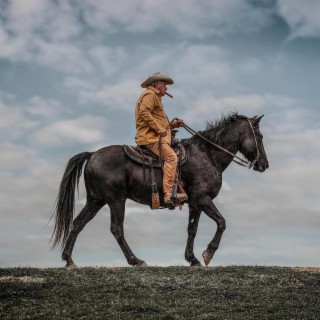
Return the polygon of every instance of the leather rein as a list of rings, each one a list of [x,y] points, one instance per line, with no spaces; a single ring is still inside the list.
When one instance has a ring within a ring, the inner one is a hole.
[[[260,157],[260,154],[257,140],[256,135],[254,131],[254,128],[251,123],[249,119],[246,119],[248,122],[252,131],[254,138],[256,146],[257,154],[256,158],[251,162],[251,161],[243,159],[234,154],[233,153],[218,145],[209,140],[200,134],[184,123],[183,124],[184,129],[194,136],[197,136],[208,143],[228,154],[233,157],[232,161],[238,164],[239,165],[250,168],[253,167]],[[235,160],[234,158],[235,158],[239,160],[240,161]],[[173,119],[174,120],[178,118]]]

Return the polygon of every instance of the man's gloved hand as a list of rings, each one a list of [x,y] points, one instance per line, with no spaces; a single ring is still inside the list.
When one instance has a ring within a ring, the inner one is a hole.
[[[176,128],[183,127],[184,123],[182,119],[175,119],[172,124],[172,128]]]
[[[167,132],[165,128],[160,134],[161,137],[163,137],[167,136]]]

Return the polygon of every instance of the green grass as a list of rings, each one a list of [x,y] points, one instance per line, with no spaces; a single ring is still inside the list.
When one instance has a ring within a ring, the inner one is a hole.
[[[157,267],[139,268],[82,268],[73,270],[55,269],[17,268],[0,269],[0,319],[166,319],[221,319],[226,320],[255,319],[259,320],[270,319],[300,320],[307,319],[320,319],[320,273],[296,271],[288,268],[272,267],[259,267],[231,266],[208,268],[174,267],[164,268]],[[10,276],[17,277],[29,276],[32,281],[23,282],[15,278],[2,278]]]

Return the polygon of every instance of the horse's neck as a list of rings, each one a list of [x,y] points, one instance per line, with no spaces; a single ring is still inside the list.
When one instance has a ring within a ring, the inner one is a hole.
[[[210,158],[214,163],[218,163],[221,171],[223,172],[229,165],[232,162],[233,158],[233,157],[222,150],[218,150],[215,149],[210,151],[210,154],[211,152]],[[236,154],[238,150],[231,145],[227,145],[225,146],[221,146],[225,149],[234,154]]]
[[[218,166],[222,173],[228,166],[232,162],[233,158],[231,155],[224,151],[214,147],[208,144],[208,147],[205,149],[207,154],[214,166]],[[235,155],[237,153],[238,149],[238,141],[237,141],[230,139],[226,139],[223,143],[212,141],[212,142],[216,144]]]

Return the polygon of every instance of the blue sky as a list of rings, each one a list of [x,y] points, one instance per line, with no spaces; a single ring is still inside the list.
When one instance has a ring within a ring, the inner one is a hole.
[[[170,75],[176,83],[169,88],[175,99],[163,98],[169,117],[180,117],[190,126],[198,130],[204,129],[207,120],[214,120],[232,111],[251,116],[265,114],[260,126],[271,168],[262,175],[233,164],[225,171],[222,191],[214,202],[226,219],[228,226],[211,265],[248,264],[307,266],[320,264],[319,180],[320,132],[319,125],[320,1],[277,0],[248,1],[240,0],[188,0],[181,2],[145,0],[129,1],[68,0],[58,1],[40,0],[18,1],[0,0],[0,143],[2,151],[0,159],[1,183],[0,266],[63,266],[58,250],[50,251],[49,239],[54,225],[49,221],[64,168],[69,158],[82,151],[94,151],[103,146],[113,144],[134,144],[134,106],[141,91],[140,84],[150,73],[161,71]],[[147,207],[128,201],[125,224],[126,238],[137,256],[152,265],[185,265],[184,252],[187,236],[187,205],[180,211],[152,211]],[[126,266],[125,258],[109,230],[109,210],[106,206],[80,235],[74,251],[75,262],[81,265]],[[216,224],[202,214],[195,244],[195,252],[198,259],[214,235]],[[85,193],[82,187],[77,205],[77,214],[85,202]],[[177,137],[188,137],[188,133],[181,129]]]

